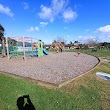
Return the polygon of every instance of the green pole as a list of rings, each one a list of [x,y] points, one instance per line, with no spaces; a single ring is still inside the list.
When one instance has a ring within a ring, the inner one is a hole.
[[[43,55],[43,50],[42,47],[43,49],[43,44],[41,40],[39,40],[38,43],[38,57],[42,57]]]

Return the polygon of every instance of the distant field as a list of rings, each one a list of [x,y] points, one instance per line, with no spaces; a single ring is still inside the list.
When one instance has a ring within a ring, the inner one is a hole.
[[[36,109],[37,110],[110,110],[110,81],[106,81],[99,78],[95,75],[96,72],[101,71],[105,72],[110,73],[110,63],[105,62],[101,62],[101,64],[93,70],[90,72],[79,78],[78,78],[69,84],[63,87],[55,89],[51,89],[39,86],[34,82],[32,82],[29,80],[24,79],[10,76],[3,73],[0,74],[0,110],[17,110],[16,101],[19,96],[26,95],[30,95],[31,100],[33,103]],[[99,52],[101,51],[96,52],[84,51],[82,52],[87,52],[97,56],[100,56],[100,58],[108,58],[108,57],[110,54],[109,52]],[[76,52],[80,50],[74,50]]]
[[[103,50],[105,49],[101,50],[97,50],[96,52],[92,51],[92,49],[75,49],[73,50],[65,50],[68,52],[78,52],[79,51],[83,53],[94,55],[99,57],[110,56],[110,50]]]

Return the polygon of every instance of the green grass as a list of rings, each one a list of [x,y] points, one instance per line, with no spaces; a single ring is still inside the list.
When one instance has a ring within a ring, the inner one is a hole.
[[[95,52],[92,51],[92,49],[75,49],[73,50],[67,50],[67,52],[79,52],[79,51],[83,53],[89,54],[99,57],[101,56],[102,57],[110,56],[110,50],[103,50],[105,49],[101,50],[98,50]]]
[[[53,90],[41,87],[27,81],[25,81],[18,79],[14,78],[1,74],[0,75],[0,85],[1,83],[0,88],[1,86],[0,93],[1,93],[0,96],[1,96],[0,100],[0,104],[1,110],[17,110],[16,103],[17,98],[20,96],[24,95],[29,94],[31,98],[33,103],[38,110],[72,110],[76,104],[74,106],[74,103],[75,97],[71,97],[71,95],[70,95],[65,92],[61,92],[57,90]]]
[[[16,102],[17,98],[23,95],[30,95],[31,100],[37,110],[110,110],[110,81],[106,81],[99,78],[94,74],[98,71],[102,71],[105,72],[110,73],[110,63],[102,62],[99,66],[90,72],[79,78],[78,78],[72,82],[65,86],[58,89],[51,89],[44,87],[39,86],[34,82],[29,81],[31,80],[22,79],[15,77],[10,76],[3,73],[0,74],[0,110],[17,110]],[[99,53],[101,57],[101,55],[103,56],[102,52],[101,54]]]

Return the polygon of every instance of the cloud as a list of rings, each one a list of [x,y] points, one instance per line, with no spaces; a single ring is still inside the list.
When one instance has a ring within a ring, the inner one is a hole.
[[[29,9],[29,7],[28,3],[24,2],[23,1],[23,5],[25,10],[28,9]]]
[[[68,3],[67,0],[52,0],[52,2],[51,6],[53,11],[55,15],[61,12]]]
[[[92,39],[96,40],[94,38],[96,37],[92,36],[78,36],[78,38],[82,40]]]
[[[87,43],[89,41],[96,41],[97,40],[95,36],[78,36],[78,39],[77,40],[82,43]]]
[[[71,21],[76,19],[77,17],[77,13],[70,9],[68,9],[63,12],[63,17],[65,21]]]
[[[29,27],[31,28],[27,29],[28,32],[39,32],[39,27]]]
[[[65,37],[68,39],[71,37],[68,35]]]
[[[40,26],[46,26],[48,23],[49,22],[40,22]]]
[[[11,11],[10,8],[6,7],[4,7],[1,3],[0,5],[0,13],[6,14],[7,15],[11,17],[15,16],[14,15]]]
[[[45,19],[51,21],[49,22],[53,22],[56,18],[56,17],[60,18],[62,17],[57,17],[62,15],[66,18],[64,19],[71,21],[69,20],[74,20],[77,14],[76,15],[76,11],[75,13],[71,8],[69,11],[65,9],[69,8],[67,7],[68,5],[68,0],[52,0],[51,5],[47,7],[47,6],[42,5],[40,6],[41,10],[38,14],[41,19]],[[69,14],[66,13],[70,12],[69,13]]]
[[[101,35],[97,37],[98,41],[103,42],[110,42],[110,35]]]
[[[43,19],[47,19],[51,20],[52,18],[52,9],[47,7],[43,5],[41,5],[41,11],[42,12],[38,13],[39,17]]]
[[[110,42],[110,25],[107,25],[99,28],[95,31],[98,37],[97,36],[98,41],[105,42]]]
[[[110,25],[106,25],[106,26],[98,28],[97,31],[102,33],[106,33],[104,34],[108,33],[106,34],[110,33]]]
[[[49,7],[42,5],[40,6],[41,10],[40,14],[39,12],[38,14],[40,18],[50,20],[48,21],[53,22],[55,18],[62,10],[66,2],[66,0],[52,0],[51,5]]]
[[[104,42],[110,42],[110,35],[98,35],[94,36],[78,36],[78,41],[82,43],[88,43],[86,42],[91,41]]]
[[[34,30],[38,32],[39,32],[39,27],[35,27],[35,29]]]
[[[27,31],[32,32],[34,32],[34,28],[33,27],[29,27],[31,28],[27,29]]]
[[[50,39],[49,41],[49,39],[47,40],[48,39],[44,40],[44,44],[52,44],[53,40]]]

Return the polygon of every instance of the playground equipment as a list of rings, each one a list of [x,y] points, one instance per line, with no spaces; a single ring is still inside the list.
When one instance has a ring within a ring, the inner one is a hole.
[[[58,42],[54,42],[51,46],[52,49],[52,46],[57,53],[59,52],[63,52],[64,50],[64,45],[62,43]]]
[[[43,45],[41,40],[39,40],[38,43],[38,57],[42,57],[43,55],[43,49],[42,51]]]
[[[80,55],[80,52],[77,52],[78,55]]]
[[[42,48],[44,49],[42,49],[44,54],[46,55],[50,55],[49,54],[46,50],[47,49]]]
[[[36,38],[28,37],[9,37],[11,38],[6,38],[6,42],[7,52],[8,59],[11,59],[13,57],[22,57],[25,61],[26,59],[26,57],[32,57],[36,56],[41,57],[43,56],[43,53],[47,55],[48,55],[48,52],[43,48],[43,44],[41,40],[38,41]]]
[[[42,57],[44,52],[45,56],[46,55],[50,54],[46,51],[47,50],[43,48],[43,44],[41,40],[39,40],[38,43],[38,57]]]
[[[37,52],[35,47],[34,46],[35,42],[36,44],[37,39],[36,38],[26,37],[9,37],[11,38],[6,38],[6,42],[7,52],[8,59],[12,58],[13,57],[22,57],[25,61],[27,56],[32,56],[30,57],[34,56],[34,52],[36,51]]]

